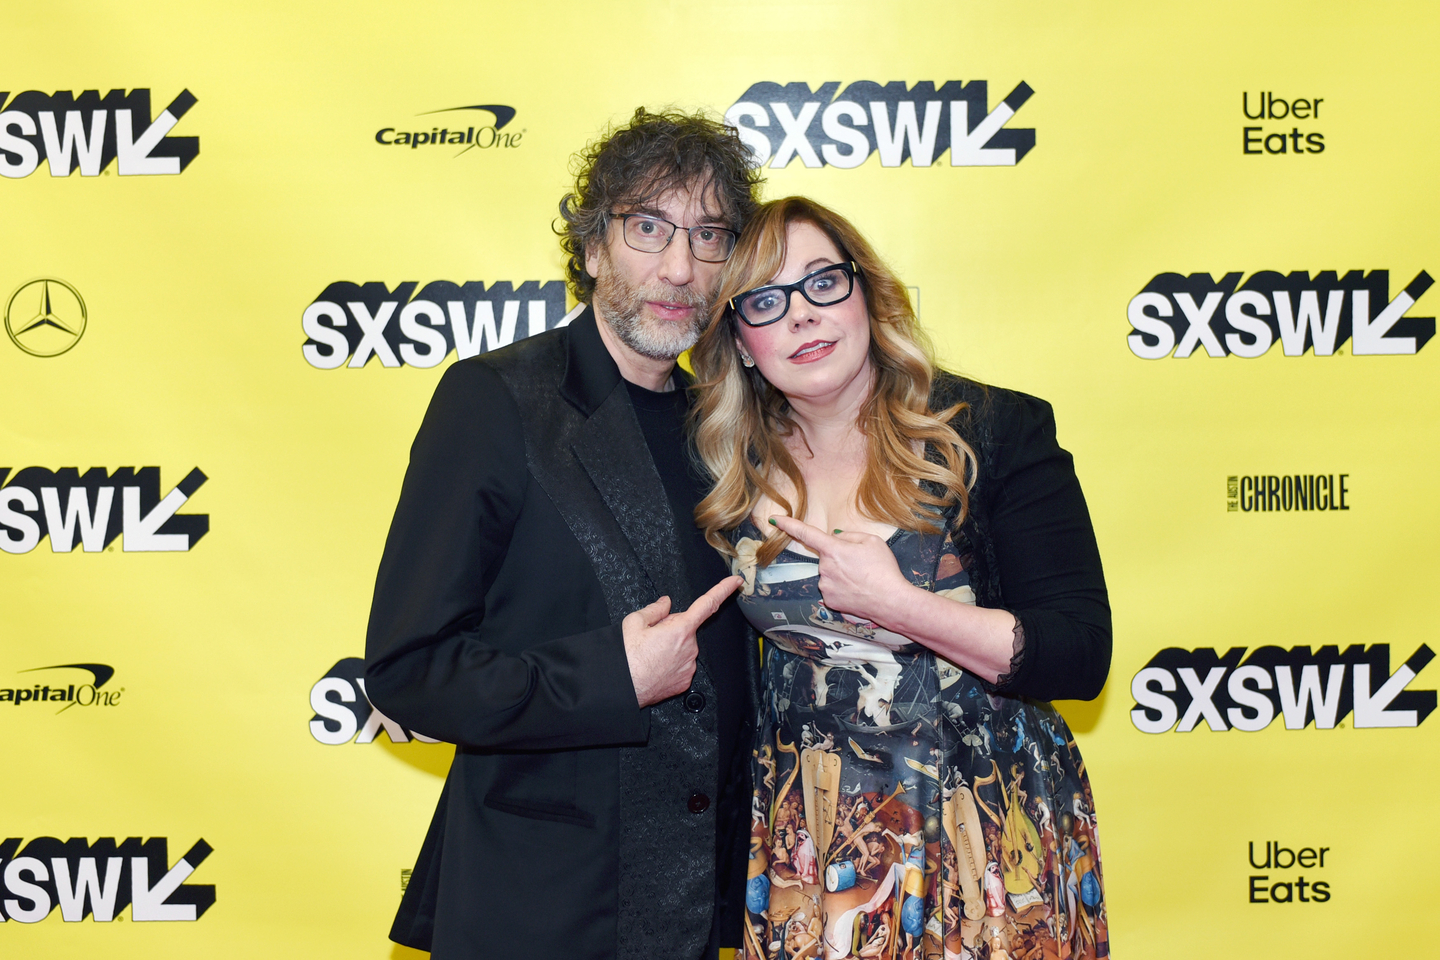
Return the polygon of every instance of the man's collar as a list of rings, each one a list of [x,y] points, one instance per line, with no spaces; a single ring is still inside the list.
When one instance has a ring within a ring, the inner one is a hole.
[[[587,417],[591,416],[622,380],[619,368],[600,335],[593,306],[588,307],[568,325],[566,370],[561,382],[561,394]],[[683,369],[676,365],[673,375],[676,386],[681,389],[688,388],[693,381]]]

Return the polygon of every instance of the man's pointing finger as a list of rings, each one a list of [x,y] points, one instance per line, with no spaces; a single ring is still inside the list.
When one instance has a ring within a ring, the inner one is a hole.
[[[720,581],[694,602],[683,616],[693,622],[693,626],[697,627],[716,612],[724,601],[744,582],[742,577],[730,576]]]

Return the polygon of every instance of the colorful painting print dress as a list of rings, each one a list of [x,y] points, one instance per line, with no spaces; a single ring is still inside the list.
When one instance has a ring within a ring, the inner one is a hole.
[[[981,680],[904,637],[827,609],[819,595],[816,559],[787,548],[765,569],[754,562],[762,536],[749,520],[731,535],[738,552],[733,571],[745,577],[740,608],[765,639],[764,689],[756,746],[745,947],[749,960],[850,957],[895,960],[1058,960],[1108,957],[1108,938],[1093,801],[1084,766],[1065,722],[1048,703],[990,694]],[[887,542],[909,581],[960,602],[975,602],[965,561],[948,535],[899,531]]]

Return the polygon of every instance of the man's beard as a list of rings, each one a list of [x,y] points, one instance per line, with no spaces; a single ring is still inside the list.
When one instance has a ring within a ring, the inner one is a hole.
[[[608,253],[602,251],[603,268],[598,272],[592,303],[621,342],[641,356],[657,360],[673,360],[693,346],[709,323],[713,299],[690,287],[675,287],[661,281],[639,286],[631,285],[608,260]],[[689,317],[680,321],[670,321],[643,315],[646,300],[694,307]]]

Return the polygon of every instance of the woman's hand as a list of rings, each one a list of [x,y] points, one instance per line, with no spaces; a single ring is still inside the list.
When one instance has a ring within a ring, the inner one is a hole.
[[[790,517],[774,516],[771,523],[819,555],[819,585],[825,605],[832,610],[869,621],[926,646],[939,655],[992,683],[1008,671],[1013,654],[1015,617],[1004,609],[984,608],[942,597],[908,582],[884,539],[862,532],[830,534]]]
[[[827,533],[802,521],[786,516],[775,516],[769,519],[773,525],[817,554],[819,558],[819,586],[825,606],[836,612],[868,620],[888,629],[895,621],[894,611],[904,605],[908,594],[919,589],[905,578],[885,540],[876,535],[851,532]]]

